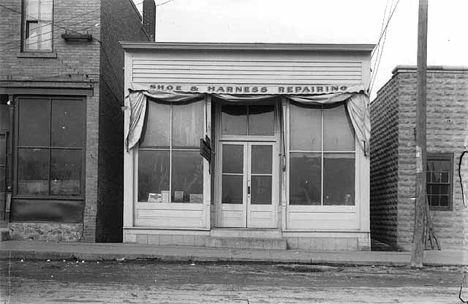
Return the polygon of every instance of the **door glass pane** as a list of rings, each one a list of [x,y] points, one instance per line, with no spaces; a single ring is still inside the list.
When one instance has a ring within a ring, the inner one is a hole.
[[[290,153],[290,205],[321,205],[321,154],[317,153]]]
[[[48,100],[22,99],[19,102],[19,146],[49,146],[50,142],[49,134],[50,135],[49,127],[50,117],[50,104]]]
[[[248,117],[248,123],[249,135],[255,135],[270,136],[274,135],[274,105],[253,105],[249,106]]]
[[[51,150],[51,168],[50,187],[51,195],[72,196],[79,196],[81,193],[81,178],[82,156],[82,150]]]
[[[324,192],[323,205],[354,205],[355,189],[355,158],[354,154],[324,154]]]
[[[199,153],[199,151],[173,151],[172,166],[172,190],[171,198],[172,202],[203,203],[203,165],[202,158]]]
[[[83,144],[83,131],[84,107],[82,102],[78,100],[52,100],[52,146],[59,147],[81,147]]]
[[[0,165],[5,164],[6,160],[6,136],[4,134],[0,134]]]
[[[251,163],[252,169],[251,167],[252,174],[272,174],[272,146],[268,145],[252,145],[251,149],[252,153],[251,158]]]
[[[5,167],[1,166],[3,167],[0,167],[0,192],[4,192],[5,190]],[[2,201],[4,198],[5,197],[0,197],[0,201]]]
[[[199,147],[199,141],[203,136],[204,132],[203,128],[204,124],[204,113],[203,115],[204,106],[204,102],[196,102],[182,105],[173,105],[172,140],[173,148],[182,147]]]
[[[291,150],[317,151],[321,151],[322,147],[321,135],[322,133],[321,107],[302,107],[291,104],[290,109],[290,136]]]
[[[223,145],[222,150],[223,148],[222,156],[223,160],[222,161],[222,173],[243,173],[243,153],[244,145]]]
[[[223,173],[222,180],[222,204],[243,204],[243,175],[224,175]]]
[[[170,126],[171,106],[167,104],[160,104],[152,101],[148,101],[147,116],[144,135],[141,142],[140,146],[143,147],[153,146],[162,147],[169,147],[170,139]]]
[[[48,179],[49,169],[49,149],[19,149],[18,154],[18,194],[33,195],[47,195],[49,187]]]
[[[247,135],[247,106],[239,105],[222,105],[222,118],[221,116],[222,124],[222,134],[229,135]]]
[[[354,133],[352,125],[346,112],[344,103],[339,105],[328,106],[324,107],[323,119],[324,139],[324,151],[355,151]]]
[[[138,201],[143,202],[168,203],[170,202],[169,183],[169,178],[170,162],[169,151],[151,151],[139,150],[138,155]]]
[[[268,205],[272,204],[272,176],[251,176],[251,204],[259,204]]]

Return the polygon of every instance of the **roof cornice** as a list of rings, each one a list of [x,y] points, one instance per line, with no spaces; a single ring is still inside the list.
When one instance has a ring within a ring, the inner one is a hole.
[[[224,50],[261,51],[338,51],[371,52],[375,46],[375,44],[302,44],[280,43],[218,43],[210,42],[206,43],[192,42],[130,42],[125,41],[120,42],[124,50]]]

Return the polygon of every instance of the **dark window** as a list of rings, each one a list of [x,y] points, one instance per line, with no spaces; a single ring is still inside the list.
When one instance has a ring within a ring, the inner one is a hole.
[[[203,193],[203,161],[199,151],[199,142],[204,133],[204,103],[201,101],[182,105],[174,105],[149,102],[147,110],[148,114],[145,133],[140,145],[138,155],[138,201],[156,203],[202,203]]]
[[[53,7],[53,0],[24,0],[23,7],[23,51],[29,52],[52,51],[53,23],[52,25]]]
[[[446,154],[439,154],[427,153],[427,167],[426,178],[428,201],[431,210],[452,210],[452,205],[453,165],[453,154],[450,153]]]
[[[269,136],[274,136],[274,105],[222,105],[222,135],[246,135]]]
[[[16,168],[17,196],[66,197],[82,197],[84,138],[84,102],[80,99],[53,99],[49,98],[37,99],[25,99],[18,100],[17,157]]]
[[[321,106],[302,106],[291,104],[290,109],[290,183],[289,205],[354,205],[355,187],[355,156],[354,131],[350,121],[344,104]]]

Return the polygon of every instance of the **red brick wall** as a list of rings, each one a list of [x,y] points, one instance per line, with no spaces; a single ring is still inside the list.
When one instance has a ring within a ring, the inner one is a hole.
[[[458,176],[458,165],[461,153],[465,150],[468,139],[468,68],[453,68],[429,67],[427,79],[427,151],[437,153],[454,153],[453,182],[453,211],[431,211],[434,225],[434,231],[443,249],[466,249],[468,245],[468,210],[463,205],[461,193],[460,180]],[[398,127],[399,131],[398,144],[398,233],[397,244],[407,249],[411,248],[414,220],[415,172],[416,165],[415,156],[415,135],[414,131],[416,114],[416,69],[401,67],[396,69],[393,79],[385,85],[381,92],[385,92],[390,87],[397,87],[398,113]],[[466,187],[468,176],[468,167],[465,162],[462,173]],[[370,145],[379,146],[382,142],[374,138]],[[376,100],[389,98],[379,93]],[[370,175],[378,176],[377,171]]]
[[[89,242],[100,241],[121,241],[122,227],[122,183],[123,117],[120,107],[123,102],[123,53],[118,40],[148,40],[142,29],[140,16],[130,0],[54,0],[53,53],[47,55],[35,54],[26,59],[21,52],[21,0],[4,0],[0,3],[7,8],[0,8],[0,16],[2,20],[0,24],[0,87],[10,87],[17,85],[28,87],[34,86],[70,88],[86,86],[95,88],[93,96],[86,98],[86,121],[85,208],[81,240]],[[67,31],[93,34],[93,41],[65,41],[61,36]],[[50,225],[37,223],[38,230],[47,230]]]
[[[123,116],[122,110],[124,95],[124,53],[119,41],[149,41],[143,29],[139,13],[129,0],[102,0],[101,21],[101,37],[102,45],[100,55],[101,74],[100,79],[100,112],[99,128],[100,132],[99,145],[99,175],[98,179],[99,187],[98,194],[97,241],[106,242],[121,242],[123,230]]]

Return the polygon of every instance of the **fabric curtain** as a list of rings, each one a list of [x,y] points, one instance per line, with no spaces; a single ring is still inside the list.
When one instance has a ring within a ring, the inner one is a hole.
[[[346,102],[346,106],[356,135],[360,145],[366,156],[369,156],[370,140],[370,125],[369,98],[361,87],[353,87],[344,92],[327,94],[305,95],[281,95],[286,98],[295,102],[305,104],[331,104],[341,102]],[[125,105],[130,111],[130,119],[128,129],[125,136],[127,150],[131,149],[139,142],[143,128],[147,105],[148,97],[157,101],[172,103],[180,103],[197,101],[205,97],[205,93],[192,93],[172,91],[161,91],[146,89],[143,86],[133,85],[128,96],[125,100]],[[255,102],[262,102],[280,95],[252,95],[218,94],[210,94],[213,96],[226,102],[239,103],[257,101]]]

